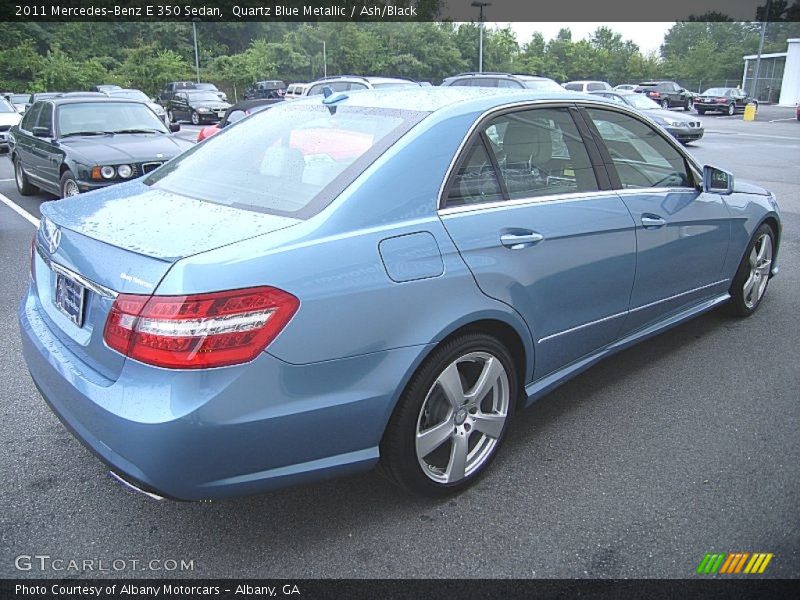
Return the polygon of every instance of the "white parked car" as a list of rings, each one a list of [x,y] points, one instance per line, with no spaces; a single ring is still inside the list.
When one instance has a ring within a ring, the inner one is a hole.
[[[634,91],[638,86],[634,84],[622,84],[614,87],[615,92],[616,91]]]
[[[305,92],[309,85],[308,83],[293,83],[288,86],[284,96],[284,100],[290,100],[299,98],[303,96]]]
[[[562,84],[565,89],[571,91],[587,93],[587,92],[607,90],[612,90],[612,87],[607,82],[599,81],[571,81],[566,83]]]
[[[3,98],[0,98],[0,149],[8,149],[8,133],[11,127],[18,124],[21,120],[21,116],[17,111],[13,105]]]

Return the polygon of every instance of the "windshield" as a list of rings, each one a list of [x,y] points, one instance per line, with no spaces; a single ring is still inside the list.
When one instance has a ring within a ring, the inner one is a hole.
[[[106,133],[137,132],[151,132],[168,133],[162,121],[145,105],[139,103],[117,102],[92,102],[61,105],[58,110],[58,124],[61,137],[72,135],[94,135]]]
[[[139,90],[113,90],[108,92],[108,95],[112,97],[118,97],[131,99],[145,102],[149,102],[150,100],[148,96]]]
[[[196,85],[195,83],[195,88],[199,90],[211,90],[216,91],[217,89],[215,85],[210,83],[197,83]]]
[[[545,79],[541,79],[537,80],[525,80],[524,83],[526,88],[541,92],[565,92],[565,89],[563,88],[553,80]]]
[[[626,94],[622,96],[627,103],[628,104],[633,107],[642,110],[648,110],[661,108],[660,105],[646,96],[641,94]]]
[[[197,91],[199,92],[187,92],[189,100],[192,102],[202,102],[211,101],[218,102],[221,100],[219,98],[215,93],[211,92]]]
[[[153,187],[219,204],[298,218],[306,218],[318,212],[348,185],[375,159],[426,115],[420,112],[341,106],[332,113],[326,106],[290,104],[252,115],[245,126],[234,125],[222,135],[210,138],[153,173],[144,182]]]
[[[0,98],[0,113],[16,113],[16,110],[4,99]]]
[[[702,93],[703,96],[724,96],[729,95],[730,89],[726,88],[711,88]]]

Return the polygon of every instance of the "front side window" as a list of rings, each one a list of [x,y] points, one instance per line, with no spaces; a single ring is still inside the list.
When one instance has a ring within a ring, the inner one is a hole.
[[[47,103],[43,103],[42,108],[38,116],[38,118],[34,126],[46,129],[48,132],[52,132],[52,127],[53,123],[52,116],[53,109],[51,105]]]
[[[452,181],[447,200],[447,206],[506,199],[521,199],[598,190],[596,177],[582,139],[567,108],[541,108],[510,113],[492,119],[473,144]]]
[[[428,113],[415,111],[340,106],[333,111],[321,104],[286,103],[252,115],[245,126],[234,125],[223,135],[212,137],[171,161],[148,177],[144,183],[156,188],[218,204],[297,218],[307,218],[317,213],[340,193],[379,156]]]
[[[605,143],[620,179],[623,188],[674,187],[693,187],[693,181],[683,155],[658,132],[648,125],[629,115],[603,109],[587,108],[586,110]]]

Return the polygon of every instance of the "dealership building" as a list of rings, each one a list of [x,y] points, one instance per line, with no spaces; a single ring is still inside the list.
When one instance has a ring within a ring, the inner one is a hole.
[[[769,102],[776,102],[781,105],[792,106],[800,102],[800,38],[787,39],[787,52],[762,54],[757,81],[755,78],[755,70],[757,59],[756,54],[744,56],[744,70],[741,88],[748,92],[760,101]]]

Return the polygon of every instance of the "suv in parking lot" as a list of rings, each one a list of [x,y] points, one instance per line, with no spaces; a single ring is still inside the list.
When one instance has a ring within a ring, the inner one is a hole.
[[[263,81],[259,81],[245,91],[244,96],[244,100],[282,98],[286,91],[286,83],[281,80],[267,80]]]
[[[564,88],[551,79],[545,77],[497,72],[467,72],[446,78],[442,82],[441,86],[459,86],[522,89],[526,88],[544,92],[563,92]]]
[[[634,91],[638,93],[643,93],[653,100],[659,103],[664,109],[668,109],[672,107],[683,107],[685,111],[692,110],[693,104],[694,94],[673,81],[653,81],[640,83]]]
[[[196,89],[196,84],[191,81],[178,81],[167,83],[163,88],[155,100],[161,105],[166,107],[167,103],[171,100],[177,92],[192,89]]]
[[[305,95],[309,96],[323,94],[324,88],[328,87],[334,92],[354,91],[364,89],[379,89],[414,86],[421,85],[413,79],[366,76],[341,75],[319,79],[309,84]]]

